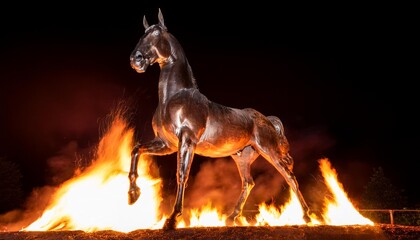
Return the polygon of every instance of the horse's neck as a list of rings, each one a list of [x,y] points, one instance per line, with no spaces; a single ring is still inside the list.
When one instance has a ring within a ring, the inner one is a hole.
[[[182,89],[193,88],[197,88],[197,86],[191,70],[191,68],[187,60],[183,54],[181,54],[182,57],[178,56],[178,57],[172,55],[171,59],[160,65],[159,90],[159,103],[162,104],[166,103],[167,100]]]

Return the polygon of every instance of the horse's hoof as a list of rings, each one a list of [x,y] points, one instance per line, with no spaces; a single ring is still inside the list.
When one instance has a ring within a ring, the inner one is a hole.
[[[129,205],[131,205],[135,203],[138,199],[140,195],[140,188],[136,186],[132,186],[129,191],[128,194],[128,201]]]
[[[309,215],[310,214],[304,214],[303,219],[306,223],[307,224],[311,223],[312,221]]]
[[[174,230],[176,226],[176,222],[175,218],[168,218],[165,222],[164,227],[163,225],[163,230]]]
[[[226,226],[234,226],[235,224],[235,218],[233,217],[228,217],[225,221]]]

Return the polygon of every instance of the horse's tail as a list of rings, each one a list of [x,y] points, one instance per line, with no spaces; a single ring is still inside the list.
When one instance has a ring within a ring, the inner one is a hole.
[[[282,123],[280,119],[276,116],[269,116],[267,117],[274,126],[276,130],[278,135],[280,136],[284,136],[284,128]]]
[[[268,120],[272,123],[275,128],[281,143],[282,160],[287,164],[290,170],[292,170],[293,166],[293,158],[290,156],[289,151],[289,143],[286,137],[283,125],[280,119],[276,116],[267,116]]]

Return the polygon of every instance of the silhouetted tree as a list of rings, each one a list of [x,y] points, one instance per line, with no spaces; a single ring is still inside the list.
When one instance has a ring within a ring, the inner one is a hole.
[[[373,169],[373,173],[368,184],[364,188],[364,192],[362,196],[362,204],[364,208],[375,209],[402,209],[407,207],[407,199],[403,194],[405,190],[399,189],[392,184],[390,179],[386,177],[382,168],[383,167],[377,167],[379,168]]]
[[[0,214],[5,212],[19,207],[23,200],[23,193],[21,181],[22,175],[18,166],[13,162],[0,158]]]
[[[364,188],[364,192],[361,199],[361,204],[362,208],[367,209],[392,209],[394,210],[407,208],[407,199],[404,195],[404,189],[399,189],[392,184],[390,179],[386,177],[382,168],[378,167],[379,168],[373,169],[373,173],[368,184]],[[414,215],[409,213],[403,213],[399,212],[394,214],[394,222],[399,224],[410,225],[417,221],[418,214],[416,212]],[[364,214],[368,217],[375,222],[380,223],[390,223],[390,219],[389,212],[371,212]]]

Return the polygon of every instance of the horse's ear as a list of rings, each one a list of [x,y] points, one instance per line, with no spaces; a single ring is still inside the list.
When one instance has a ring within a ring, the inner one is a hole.
[[[159,9],[158,15],[159,23],[161,26],[166,28],[165,23],[164,25],[164,20],[163,15],[160,8]]]
[[[146,17],[144,14],[143,21],[143,25],[146,30],[149,26],[149,25],[146,19]]]

